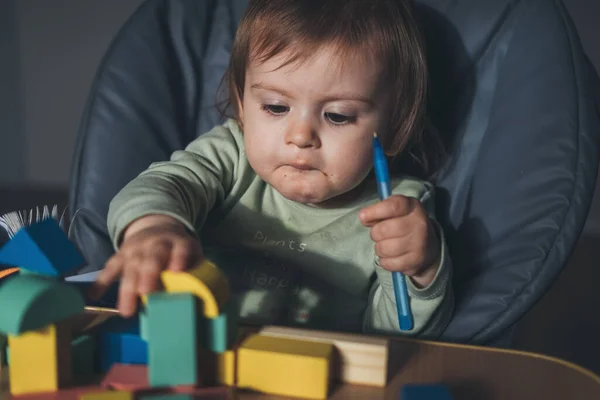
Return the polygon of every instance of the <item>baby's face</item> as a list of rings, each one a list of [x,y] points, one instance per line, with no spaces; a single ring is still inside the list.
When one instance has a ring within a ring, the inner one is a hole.
[[[354,60],[346,63],[340,68],[335,54],[326,46],[310,58],[299,64],[292,63],[282,67],[286,54],[279,55],[268,60],[263,64],[251,63],[247,69],[243,100],[239,111],[244,130],[245,149],[250,164],[259,176],[285,197],[296,202],[326,206],[326,202],[357,187],[367,176],[372,166],[372,146],[373,132],[377,132],[379,136],[386,136],[381,130],[386,124],[384,117],[388,115],[386,89],[378,67]]]

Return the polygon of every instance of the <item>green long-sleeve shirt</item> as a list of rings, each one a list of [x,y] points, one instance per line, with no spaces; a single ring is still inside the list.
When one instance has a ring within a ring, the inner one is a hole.
[[[132,221],[145,215],[162,214],[176,218],[199,236],[206,256],[224,270],[229,279],[241,319],[248,323],[297,325],[315,328],[361,332],[398,333],[399,329],[391,273],[379,267],[369,229],[359,224],[358,211],[378,200],[375,183],[366,186],[356,200],[342,208],[322,209],[288,200],[259,177],[249,165],[244,149],[242,132],[237,124],[231,120],[192,141],[184,150],[175,152],[169,161],[155,163],[124,187],[111,202],[108,215],[109,232],[116,249],[123,231]],[[434,337],[447,325],[452,311],[451,264],[440,228],[442,262],[433,282],[426,288],[419,289],[407,278],[408,288],[415,328],[407,334]],[[409,178],[392,179],[392,193],[418,198],[433,218],[433,188],[429,183]]]

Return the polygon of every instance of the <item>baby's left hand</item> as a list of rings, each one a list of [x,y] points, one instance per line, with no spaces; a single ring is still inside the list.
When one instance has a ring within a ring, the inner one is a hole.
[[[363,209],[359,213],[359,219],[364,226],[371,228],[370,235],[375,244],[375,253],[380,259],[380,267],[390,271],[399,271],[410,277],[417,287],[426,287],[431,283],[438,269],[440,260],[440,242],[434,226],[420,201],[414,198],[398,195],[393,195],[386,199]]]

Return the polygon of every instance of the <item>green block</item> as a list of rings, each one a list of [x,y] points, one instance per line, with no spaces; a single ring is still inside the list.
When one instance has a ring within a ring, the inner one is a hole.
[[[228,319],[226,314],[222,313],[215,318],[210,318],[206,320],[208,329],[207,336],[207,342],[205,346],[212,351],[218,353],[222,353],[227,350],[228,342],[228,336],[227,323]]]
[[[223,311],[218,317],[211,319],[204,318],[203,324],[203,328],[206,332],[205,336],[206,340],[202,341],[205,348],[217,353],[223,353],[232,346],[237,338],[237,334],[238,328],[237,323],[238,311],[233,302],[229,302],[224,306]]]
[[[148,348],[148,355],[149,385],[155,387],[160,386],[193,385],[197,384],[198,376],[198,357],[197,302],[196,297],[190,293],[171,293],[158,292],[149,295],[146,307],[147,316]]]
[[[18,335],[28,331],[40,329],[50,324],[55,323],[82,312],[85,305],[83,297],[79,290],[72,286],[54,279],[33,274],[21,274],[11,278],[0,286],[0,303],[2,307],[0,314],[0,332],[5,334]]]
[[[37,272],[35,272],[19,267],[20,268],[18,272],[18,274],[22,276],[26,275],[43,276],[48,277],[46,278],[58,279],[52,276],[44,275],[43,275]]]
[[[95,352],[96,342],[94,337],[89,335],[83,335],[73,339],[71,343],[71,351],[73,374],[74,379],[84,379],[92,377],[95,373]]]

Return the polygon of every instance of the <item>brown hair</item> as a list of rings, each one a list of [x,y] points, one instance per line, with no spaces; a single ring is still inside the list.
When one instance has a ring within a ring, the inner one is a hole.
[[[291,55],[284,64],[306,60],[319,46],[332,45],[342,59],[353,60],[358,56],[379,61],[384,65],[383,72],[389,81],[392,93],[387,140],[384,144],[387,154],[391,156],[396,170],[423,178],[431,178],[438,166],[435,160],[444,152],[436,131],[426,128],[426,104],[428,80],[424,46],[409,0],[251,0],[238,28],[234,42],[229,66],[223,78],[223,83],[227,85],[228,97],[222,110],[224,116],[226,107],[232,108],[235,117],[239,122],[238,98],[243,100],[246,70],[250,61],[263,62],[285,51],[290,51]]]

